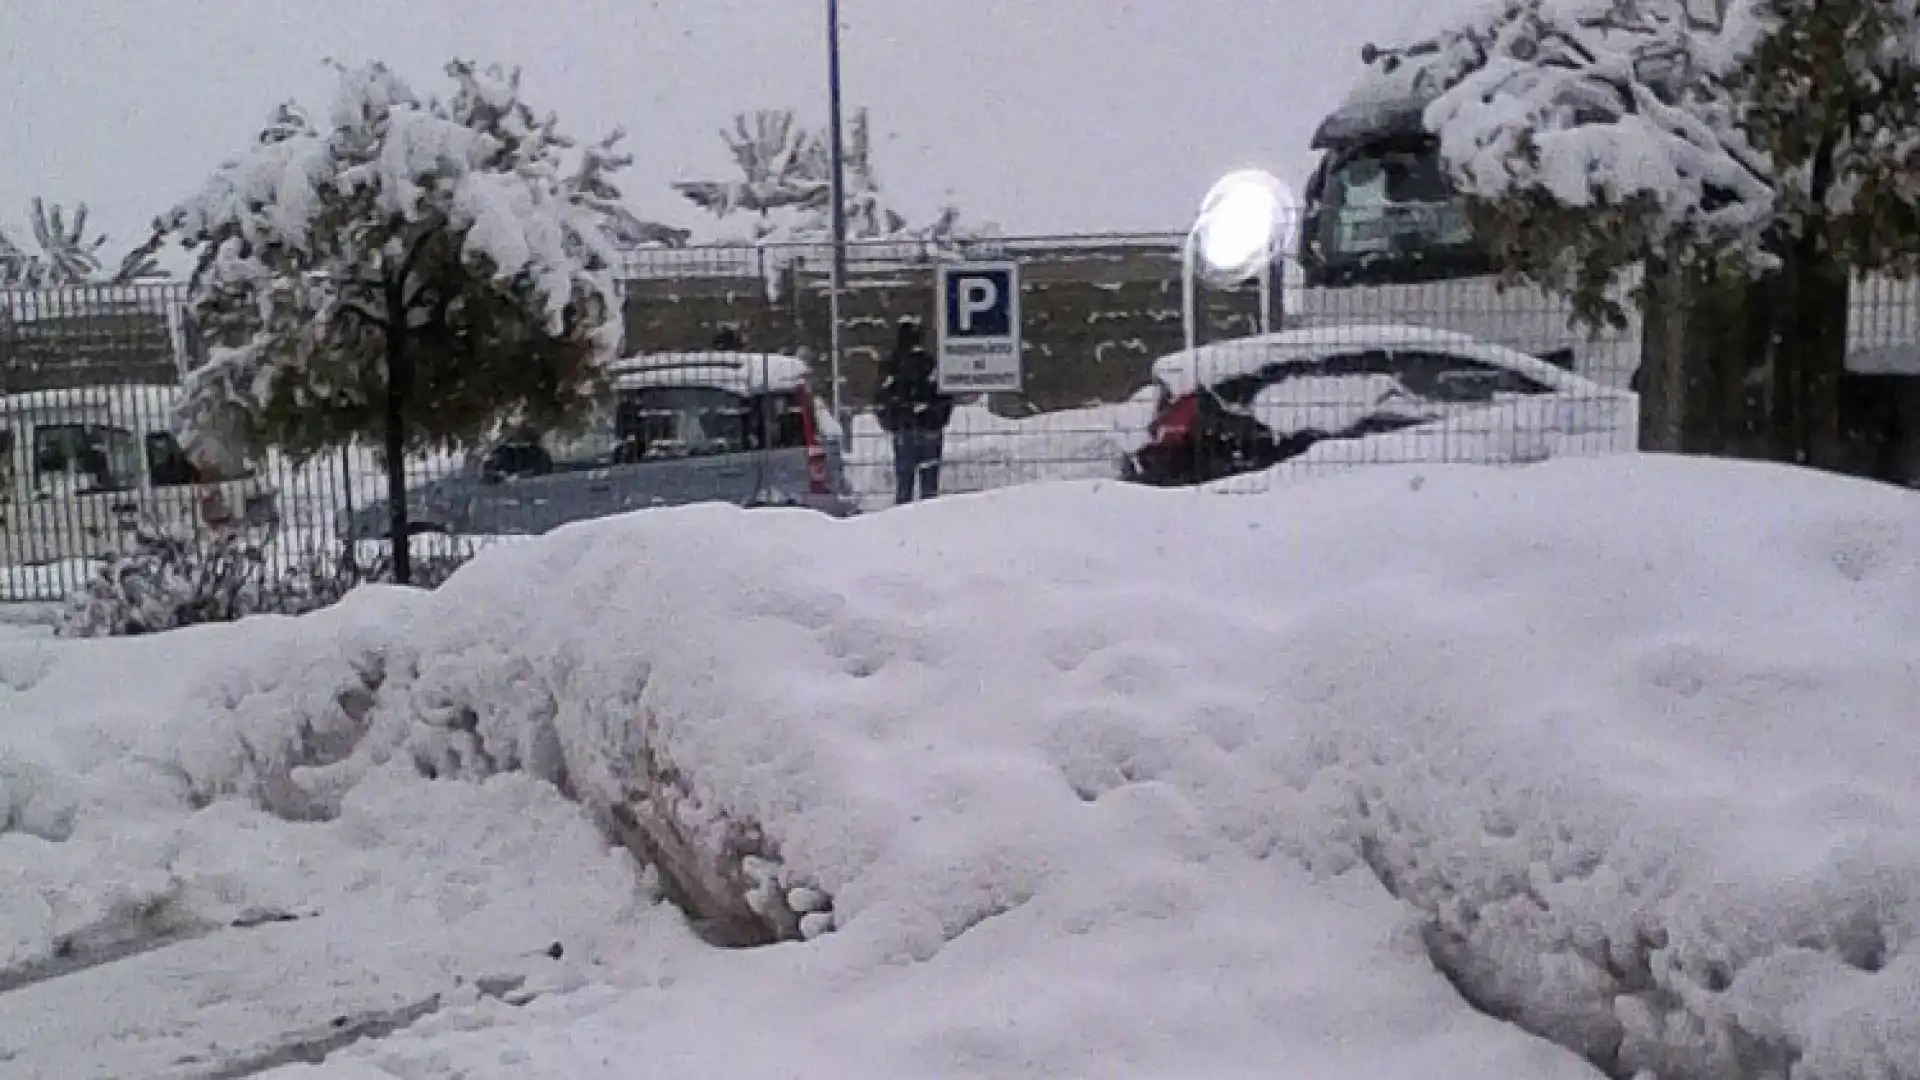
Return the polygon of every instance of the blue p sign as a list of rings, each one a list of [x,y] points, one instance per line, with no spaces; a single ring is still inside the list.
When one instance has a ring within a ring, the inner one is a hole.
[[[936,294],[939,309],[937,355],[939,389],[947,393],[996,393],[1019,392],[1023,383],[1019,263],[1012,261],[943,263],[936,270]]]
[[[1004,337],[1010,333],[1012,287],[1008,271],[1001,269],[970,270],[948,274],[946,282],[947,334],[956,337]]]

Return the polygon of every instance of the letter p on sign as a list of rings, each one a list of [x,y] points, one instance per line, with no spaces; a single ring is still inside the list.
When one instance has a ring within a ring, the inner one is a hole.
[[[967,278],[960,281],[957,311],[957,329],[963,333],[973,333],[976,317],[994,312],[999,304],[999,290],[994,281],[983,278]]]
[[[1015,332],[1018,286],[1017,267],[1011,264],[993,263],[948,264],[940,269],[938,286],[941,299],[942,331],[949,336],[973,340],[1007,337]]]

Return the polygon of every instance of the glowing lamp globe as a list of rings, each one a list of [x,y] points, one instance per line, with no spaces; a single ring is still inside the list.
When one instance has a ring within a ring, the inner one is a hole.
[[[1281,181],[1263,170],[1245,169],[1229,173],[1213,185],[1204,198],[1191,234],[1200,273],[1214,283],[1240,283],[1258,274],[1281,250],[1293,208],[1292,195]]]

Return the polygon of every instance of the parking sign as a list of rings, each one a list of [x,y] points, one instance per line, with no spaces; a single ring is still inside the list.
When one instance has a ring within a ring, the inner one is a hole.
[[[1023,384],[1020,325],[1020,288],[1018,264],[1010,262],[940,264],[937,271],[938,322],[937,351],[939,387],[945,393],[1020,392]]]

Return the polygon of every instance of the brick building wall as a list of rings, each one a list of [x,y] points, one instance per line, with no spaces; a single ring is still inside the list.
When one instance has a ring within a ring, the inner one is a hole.
[[[1146,384],[1153,359],[1182,347],[1180,264],[1176,242],[1124,244],[1030,246],[1006,253],[1021,263],[1026,393],[1016,400],[996,399],[996,406],[1013,411],[1050,410],[1124,399]],[[625,335],[628,354],[708,348],[721,326],[735,327],[751,349],[790,353],[803,345],[824,358],[830,343],[828,277],[824,266],[803,262],[782,267],[756,263],[748,272],[636,276],[625,283]],[[851,266],[843,308],[844,373],[846,399],[857,407],[871,400],[877,360],[891,348],[898,318],[911,315],[931,324],[936,314],[932,263],[900,261],[889,264],[869,261]],[[1202,341],[1256,332],[1259,324],[1259,290],[1252,284],[1235,290],[1202,290]],[[818,389],[826,391],[824,370]]]
[[[1010,257],[1022,263],[1026,394],[996,397],[996,407],[1013,412],[1056,409],[1124,399],[1146,384],[1152,360],[1182,347],[1179,237],[1144,240],[1003,241],[983,257]],[[790,353],[805,345],[824,359],[829,347],[828,275],[823,251],[813,247],[801,255],[770,248],[697,248],[637,253],[623,284],[626,353],[707,349],[722,326],[735,327],[751,348]],[[11,292],[0,306],[0,393],[84,385],[175,381],[175,330],[166,313],[185,298],[178,282],[116,289],[92,287],[37,293]],[[845,394],[855,408],[872,399],[876,362],[891,347],[898,318],[913,314],[931,325],[935,312],[932,260],[913,248],[874,250],[862,245],[853,250],[843,314]],[[1202,290],[1202,340],[1243,335],[1258,329],[1258,289]],[[823,360],[817,389],[825,396],[829,389]]]
[[[89,385],[124,383],[151,384],[172,382],[178,377],[173,326],[167,311],[180,298],[177,285],[85,286],[43,290],[0,290],[0,394]]]

